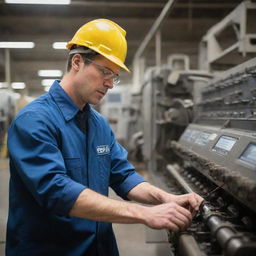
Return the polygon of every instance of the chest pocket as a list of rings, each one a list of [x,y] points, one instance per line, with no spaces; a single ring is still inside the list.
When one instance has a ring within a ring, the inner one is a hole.
[[[84,184],[85,184],[85,178],[82,172],[82,163],[80,158],[64,158],[65,166],[66,166],[67,174],[70,178],[77,182]]]

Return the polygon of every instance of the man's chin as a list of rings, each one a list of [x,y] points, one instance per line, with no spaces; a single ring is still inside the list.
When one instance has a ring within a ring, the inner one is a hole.
[[[101,103],[102,99],[102,98],[94,100],[93,100],[89,102],[88,103],[92,105],[97,105]]]

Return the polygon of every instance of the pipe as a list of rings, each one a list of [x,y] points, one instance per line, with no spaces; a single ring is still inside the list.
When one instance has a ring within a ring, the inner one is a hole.
[[[181,234],[178,239],[178,245],[179,255],[186,256],[198,256],[205,255],[200,249],[197,242],[196,241],[192,235],[188,234]]]
[[[176,180],[187,193],[192,193],[193,191],[186,181],[184,179],[175,169],[172,165],[167,165],[167,169],[168,171]]]
[[[7,86],[8,89],[11,90],[12,90],[11,85],[11,76],[10,61],[10,49],[6,48],[5,51],[5,79]]]
[[[156,66],[159,68],[161,64],[161,30],[158,30],[156,34],[156,38],[155,36],[156,42],[155,40],[156,44],[155,42],[156,58]]]
[[[139,59],[142,54],[150,41],[153,37],[162,23],[165,18],[169,13],[171,10],[172,5],[174,4],[175,0],[169,0],[165,6],[164,7],[161,13],[158,17],[153,25],[144,39],[140,45],[138,49],[135,54],[134,58],[135,60]]]

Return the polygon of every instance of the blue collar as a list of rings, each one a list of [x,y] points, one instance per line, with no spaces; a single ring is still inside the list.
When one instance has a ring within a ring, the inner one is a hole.
[[[58,106],[62,114],[66,121],[68,121],[74,118],[79,111],[79,109],[78,107],[70,97],[64,90],[60,85],[58,80],[55,80],[51,87],[49,91],[49,93]]]

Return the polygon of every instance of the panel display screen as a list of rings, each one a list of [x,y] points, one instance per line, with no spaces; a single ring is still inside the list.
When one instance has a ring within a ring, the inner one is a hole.
[[[181,139],[182,140],[188,141],[189,136],[190,138],[191,131],[192,130],[188,129],[182,134]]]
[[[202,132],[195,141],[196,144],[201,145],[203,146],[207,144],[210,139],[210,135],[213,133]]]
[[[235,144],[237,140],[237,138],[226,136],[221,136],[213,148],[212,151],[215,151],[223,155],[227,155],[228,153],[232,148]]]
[[[197,137],[198,136],[200,132],[196,130],[187,129],[183,135],[182,134],[181,139],[189,142],[194,142]]]
[[[250,143],[240,157],[241,160],[248,162],[252,164],[256,165],[256,143]]]

